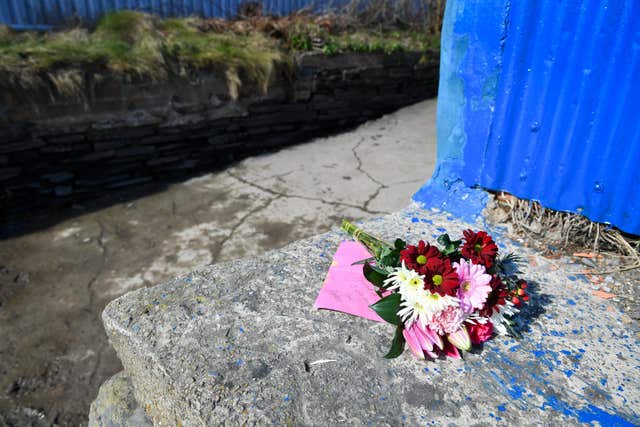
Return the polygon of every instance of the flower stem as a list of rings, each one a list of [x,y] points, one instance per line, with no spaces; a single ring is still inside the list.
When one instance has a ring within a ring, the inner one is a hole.
[[[380,256],[381,251],[385,247],[392,249],[392,245],[378,238],[367,233],[350,222],[346,220],[342,221],[341,229],[354,239],[366,246],[376,259]]]

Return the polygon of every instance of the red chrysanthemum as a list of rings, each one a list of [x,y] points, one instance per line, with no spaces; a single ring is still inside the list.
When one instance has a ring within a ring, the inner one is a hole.
[[[400,252],[400,257],[401,261],[404,261],[406,267],[416,271],[420,274],[425,274],[427,264],[430,259],[441,259],[441,254],[437,247],[431,245],[420,240],[417,246],[407,245],[405,249]]]
[[[492,279],[490,283],[492,290],[489,294],[486,301],[484,306],[480,312],[480,315],[486,317],[491,317],[493,313],[498,311],[498,306],[506,305],[506,298],[508,297],[508,293],[506,288],[499,276],[493,275]]]
[[[436,258],[432,258],[425,264],[424,275],[424,287],[432,292],[437,293],[443,296],[446,295],[454,296],[459,286],[459,280],[458,275],[448,259]]]
[[[461,249],[462,256],[470,260],[475,264],[483,264],[487,270],[493,266],[498,250],[497,246],[491,237],[485,231],[480,231],[476,233],[471,230],[466,230],[463,232],[465,242]]]

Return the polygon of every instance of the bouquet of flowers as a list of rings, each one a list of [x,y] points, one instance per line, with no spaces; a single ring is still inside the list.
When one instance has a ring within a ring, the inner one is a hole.
[[[490,339],[494,333],[502,335],[515,335],[512,318],[529,298],[526,281],[518,278],[520,258],[512,254],[498,257],[498,248],[490,235],[483,231],[465,230],[460,240],[452,241],[446,233],[437,238],[438,247],[421,240],[415,245],[408,245],[398,238],[393,244],[382,241],[344,220],[341,228],[368,249],[372,256],[356,263],[362,265],[365,279],[374,286],[380,299],[370,306],[383,320],[394,325],[396,329],[391,348],[385,357],[394,358],[402,354],[405,342],[417,358],[437,358],[442,355],[460,359],[460,351],[470,351],[472,344],[481,344]]]

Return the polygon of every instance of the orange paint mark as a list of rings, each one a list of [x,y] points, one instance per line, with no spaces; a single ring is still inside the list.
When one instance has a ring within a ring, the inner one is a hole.
[[[591,290],[591,293],[595,296],[602,299],[610,299],[616,297],[616,295],[614,294],[598,290]],[[613,307],[609,306],[607,308],[608,311],[613,311]]]
[[[596,258],[600,259],[603,258],[602,255],[591,252],[578,252],[573,254],[574,257],[592,258]]]

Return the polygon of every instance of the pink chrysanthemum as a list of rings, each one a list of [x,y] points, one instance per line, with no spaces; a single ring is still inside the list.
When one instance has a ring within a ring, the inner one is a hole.
[[[460,263],[454,263],[453,265],[457,272],[460,284],[457,295],[460,301],[460,307],[466,313],[470,313],[475,309],[482,309],[487,298],[492,289],[490,285],[491,279],[491,275],[487,274],[485,267],[479,264],[474,264],[470,261],[461,260]]]
[[[429,320],[428,325],[433,331],[440,335],[444,335],[458,331],[466,317],[464,312],[458,306],[450,306],[433,315],[431,319]]]

